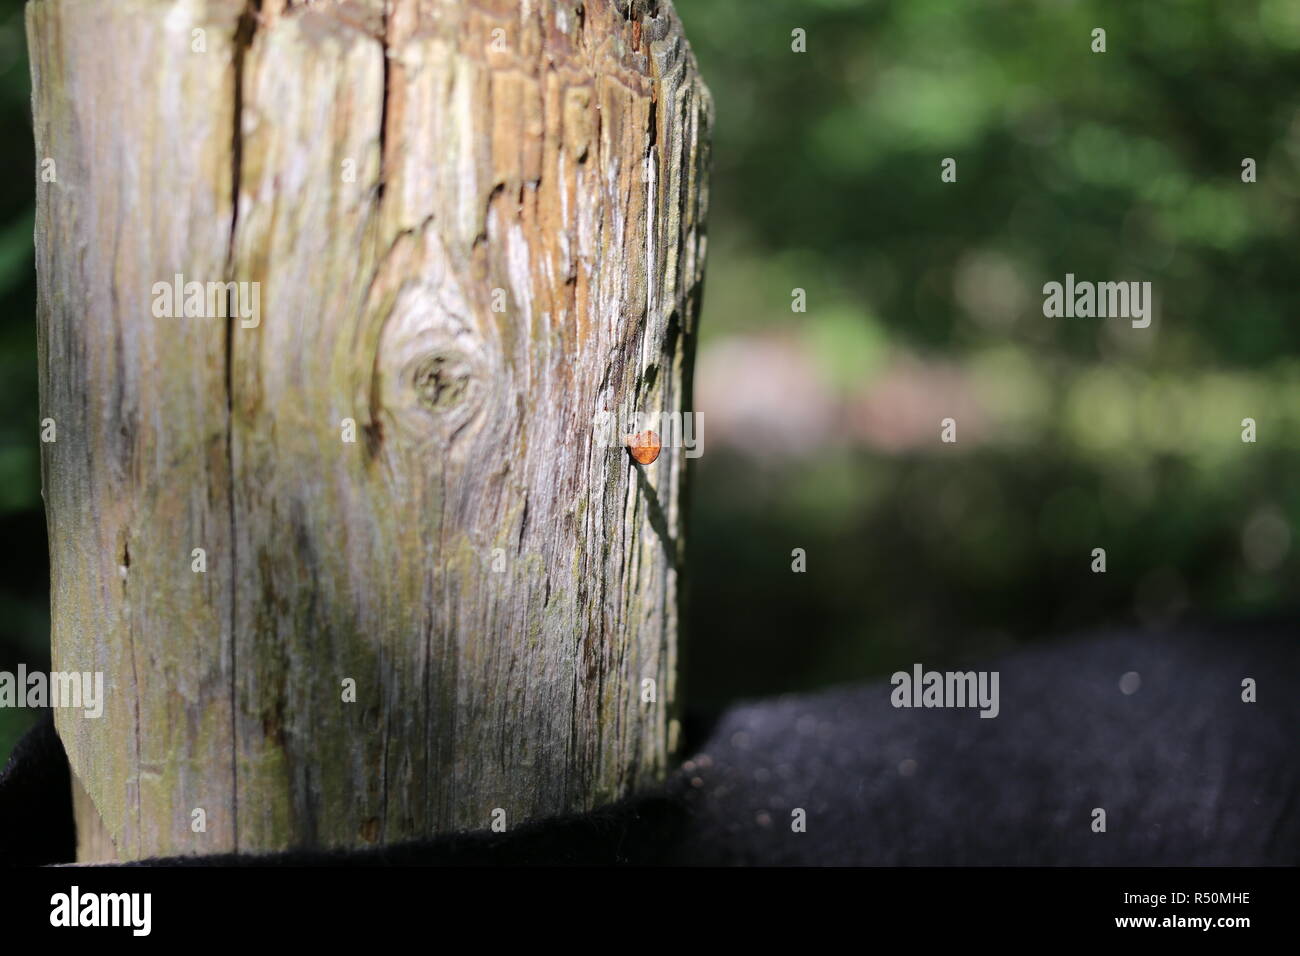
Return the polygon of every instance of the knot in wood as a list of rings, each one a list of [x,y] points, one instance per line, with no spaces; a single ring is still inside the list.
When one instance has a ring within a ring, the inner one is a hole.
[[[494,379],[495,369],[472,312],[446,274],[439,287],[412,285],[397,299],[381,333],[377,366],[379,411],[393,422],[396,435],[410,443],[421,446],[429,442],[450,442],[479,418]]]
[[[456,352],[441,352],[427,356],[418,362],[414,368],[412,386],[423,405],[436,412],[446,412],[465,401],[471,392],[473,372],[472,364],[466,356]]]

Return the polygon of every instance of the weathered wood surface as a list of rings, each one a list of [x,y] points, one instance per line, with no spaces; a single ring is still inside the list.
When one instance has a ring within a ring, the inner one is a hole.
[[[702,274],[710,104],[670,3],[614,0],[316,0],[32,0],[28,7],[37,159],[54,158],[58,181],[38,184],[37,232],[42,415],[58,425],[42,461],[51,550],[54,668],[105,672],[105,715],[56,714],[73,769],[119,856],[374,844],[487,825],[500,807],[508,824],[607,802],[659,778],[674,747],[684,453],[670,446],[649,467],[596,440],[595,415],[686,411]],[[186,280],[260,283],[260,319],[154,316],[155,286]],[[206,550],[206,572],[192,571],[192,549]],[[656,680],[656,701],[642,702],[642,679]],[[342,701],[344,679],[356,680],[356,704]],[[206,833],[191,829],[194,808],[206,811]]]

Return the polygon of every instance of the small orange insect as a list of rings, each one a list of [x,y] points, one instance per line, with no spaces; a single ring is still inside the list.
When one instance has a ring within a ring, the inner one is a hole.
[[[633,458],[642,465],[648,465],[654,462],[660,454],[661,444],[659,437],[655,432],[647,430],[636,434],[625,436],[624,443],[628,448]]]

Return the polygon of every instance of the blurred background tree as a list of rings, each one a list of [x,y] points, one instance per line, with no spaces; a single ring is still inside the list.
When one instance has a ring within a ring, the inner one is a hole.
[[[1194,619],[1283,612],[1296,602],[1300,445],[1300,325],[1295,314],[1297,200],[1300,196],[1300,5],[1293,0],[1031,0],[675,0],[717,105],[708,275],[696,383],[706,451],[694,470],[685,674],[689,706],[706,714],[738,698],[863,679],[911,666],[961,664],[1024,642],[1104,625],[1170,628]],[[32,243],[35,172],[21,3],[0,6],[0,106],[7,135],[0,161],[0,534],[0,669],[49,666],[46,542],[40,495]],[[1118,320],[1044,318],[1041,287],[1070,273],[1089,281],[1151,280],[1158,310],[1149,330]],[[0,758],[34,715],[0,708]],[[939,421],[958,420],[958,443],[939,443]],[[1107,549],[1107,574],[1090,573],[1092,548]],[[1240,421],[1258,421],[1259,442],[1242,444]],[[1243,158],[1257,160],[1258,183],[1241,182]],[[792,573],[792,549],[806,549],[807,573]],[[1107,30],[1107,52],[1091,52],[1093,28]],[[956,159],[957,182],[940,181],[941,161]],[[806,31],[807,53],[791,52],[793,29]],[[806,291],[807,311],[792,312],[792,289]]]
[[[886,0],[682,0],[676,3],[717,103],[709,265],[696,384],[707,449],[694,476],[686,696],[691,705],[713,710],[732,699],[884,675],[898,668],[974,660],[1016,643],[1098,626],[1170,627],[1190,619],[1278,612],[1296,600],[1295,524],[1300,507],[1300,322],[1296,322],[1297,197],[1300,193],[1300,4],[1286,0],[1127,2]],[[1042,285],[1071,273],[1086,280],[1151,280],[1158,308],[1151,329],[1134,329],[1126,320],[1044,318]],[[939,442],[940,419],[958,420],[958,444]],[[1107,549],[1108,573],[1090,573],[1092,548]],[[1257,419],[1259,442],[1242,444],[1241,420]],[[791,573],[791,549],[807,549],[807,573]],[[1257,160],[1258,182],[1242,183],[1243,158]],[[1091,52],[1093,28],[1107,30],[1107,52]],[[956,159],[957,182],[941,182],[941,161]],[[807,53],[791,52],[792,29],[805,30]],[[794,288],[806,290],[807,312],[791,312]]]

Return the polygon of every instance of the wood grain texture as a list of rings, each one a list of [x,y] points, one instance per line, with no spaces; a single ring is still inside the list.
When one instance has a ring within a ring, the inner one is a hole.
[[[38,184],[37,240],[42,411],[59,429],[42,462],[51,547],[54,667],[104,671],[109,702],[100,720],[61,710],[56,719],[75,773],[123,860],[168,853],[363,845],[489,825],[498,807],[508,823],[606,803],[661,778],[675,744],[685,456],[669,445],[649,467],[597,439],[596,415],[690,411],[691,362],[703,272],[710,105],[670,2],[526,0],[264,0],[259,10],[236,0],[32,0],[28,7],[37,157],[56,159],[58,182]],[[152,288],[179,273],[191,280],[259,283],[261,319],[154,317]],[[191,571],[191,550],[205,548],[207,572]],[[205,809],[207,832],[191,832],[191,812]],[[193,29],[205,29],[206,53],[192,52]],[[342,701],[345,678],[356,680],[356,704]],[[643,679],[656,681],[656,701],[642,702]]]

